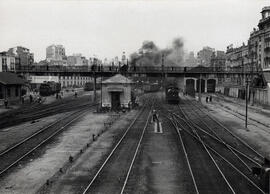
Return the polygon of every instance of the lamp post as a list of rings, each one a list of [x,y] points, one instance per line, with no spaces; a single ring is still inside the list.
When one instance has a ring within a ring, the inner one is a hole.
[[[247,128],[247,126],[248,124],[247,125],[248,119],[248,103],[249,89],[249,83],[250,81],[247,77],[247,73],[246,76],[246,108],[245,123],[245,128]]]
[[[102,108],[102,84],[103,76],[102,75],[103,69],[101,66],[101,73],[100,71],[101,75],[101,80],[100,87],[101,85],[100,90],[100,98],[101,100],[100,99],[101,103],[100,101],[101,105],[101,110]]]
[[[96,102],[96,59],[94,54],[93,63],[93,67],[92,65],[93,69],[94,83],[93,87],[94,93],[94,102]]]

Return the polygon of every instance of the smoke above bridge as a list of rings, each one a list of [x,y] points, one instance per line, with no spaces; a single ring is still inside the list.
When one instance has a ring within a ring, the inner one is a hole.
[[[167,48],[161,49],[152,41],[144,41],[141,47],[138,51],[139,52],[135,52],[130,55],[130,62],[132,66],[136,65],[137,66],[160,66],[162,63],[162,54],[164,57],[164,66],[183,66],[184,58],[184,42],[182,38],[178,37],[179,38],[175,38]]]

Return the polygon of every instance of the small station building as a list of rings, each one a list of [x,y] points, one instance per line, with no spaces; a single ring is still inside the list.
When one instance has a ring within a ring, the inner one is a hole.
[[[131,99],[132,81],[126,77],[120,74],[114,75],[116,76],[111,77],[104,81],[102,81],[102,108],[108,108],[112,110],[116,110],[122,108],[128,108],[131,103]]]
[[[22,94],[21,95],[22,88],[25,84],[26,82],[27,81],[19,77],[14,73],[4,72],[0,72],[0,104],[4,104],[2,103],[6,100],[8,100],[9,104],[11,102],[19,102]]]

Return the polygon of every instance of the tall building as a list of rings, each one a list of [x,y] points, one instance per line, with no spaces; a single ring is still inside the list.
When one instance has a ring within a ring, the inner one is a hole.
[[[16,68],[15,70],[15,56],[13,55],[11,55],[6,52],[1,52],[0,55],[0,72],[15,72]]]
[[[215,49],[207,46],[206,47],[202,47],[204,48],[198,52],[197,55],[197,59],[199,64],[203,66],[209,67],[211,64],[211,58],[214,51],[215,53]]]
[[[249,60],[248,53],[249,55],[248,49],[249,47],[243,43],[243,45],[239,47],[233,48],[233,46],[231,45],[227,47],[226,56],[226,60],[225,64],[226,68],[227,69],[231,67],[240,67],[247,68],[250,64],[249,65]]]
[[[46,59],[48,62],[53,61],[64,61],[66,60],[65,49],[63,46],[64,45],[51,45],[46,48]]]
[[[250,35],[249,42],[249,53],[251,62],[255,68],[259,68],[263,70],[270,70],[270,6],[267,6],[262,9],[261,13],[262,17],[259,21],[258,25],[258,29],[254,28]]]
[[[225,66],[226,56],[224,51],[215,51],[217,52],[213,52],[211,59],[211,67],[213,67],[217,70],[224,70],[225,68]]]
[[[185,61],[186,66],[190,66],[190,67],[198,65],[197,64],[197,60],[194,55],[194,52],[189,52],[189,53],[186,58]]]
[[[15,56],[15,69],[19,69],[22,66],[29,66],[33,65],[34,61],[34,54],[29,52],[31,51],[30,50],[26,48],[21,46],[16,46],[18,47],[10,48],[7,53],[10,55]]]

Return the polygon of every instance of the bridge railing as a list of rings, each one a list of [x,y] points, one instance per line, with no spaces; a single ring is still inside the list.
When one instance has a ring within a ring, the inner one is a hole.
[[[124,68],[116,66],[94,66],[96,67],[90,66],[57,66],[37,65],[35,66],[21,66],[18,70],[17,68],[17,72],[68,72],[72,73],[81,72],[109,72],[114,73],[126,71],[130,73],[244,73],[242,74],[247,73],[255,72],[258,70],[250,67],[241,68],[243,67],[206,67],[202,66],[190,67],[168,66],[163,67],[159,66],[133,66]]]

